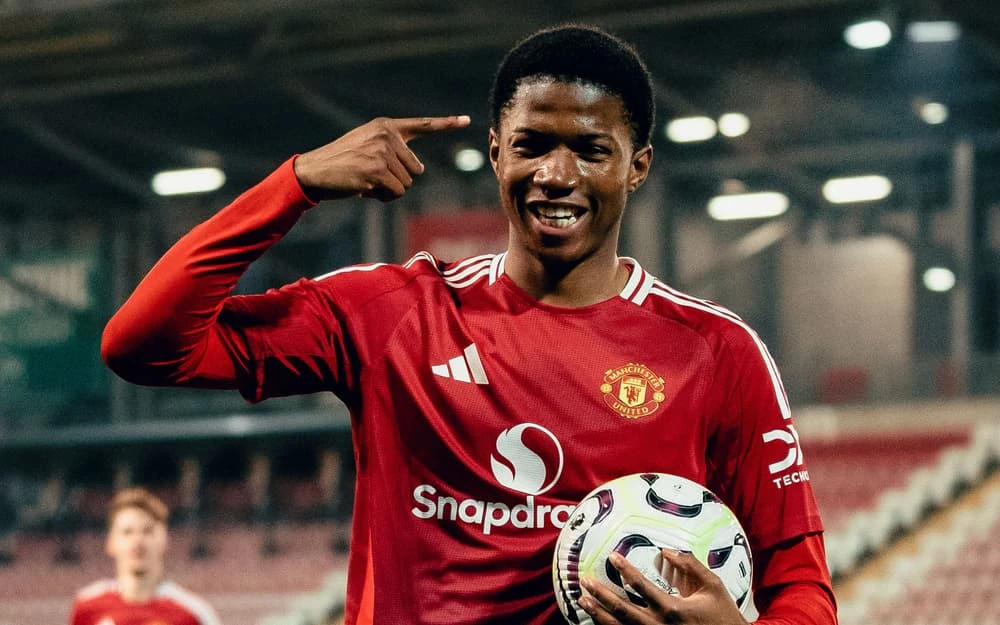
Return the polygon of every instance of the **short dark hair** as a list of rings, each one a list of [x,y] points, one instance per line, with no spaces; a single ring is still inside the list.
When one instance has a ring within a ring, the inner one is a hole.
[[[559,81],[590,83],[621,99],[626,119],[632,131],[634,147],[639,148],[650,142],[655,109],[652,93],[652,81],[649,71],[635,49],[629,44],[597,27],[577,24],[567,24],[538,31],[520,42],[507,53],[495,74],[490,96],[491,126],[498,131],[502,114],[510,104],[518,87],[524,80],[539,77],[550,77]]]

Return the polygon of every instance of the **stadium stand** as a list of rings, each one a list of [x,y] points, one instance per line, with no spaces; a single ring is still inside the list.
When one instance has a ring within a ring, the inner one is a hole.
[[[343,604],[351,483],[344,438],[319,437],[310,445],[255,441],[168,446],[172,452],[155,461],[126,453],[118,470],[100,472],[106,481],[71,477],[57,464],[22,480],[33,494],[33,515],[14,537],[12,559],[0,568],[0,623],[63,624],[74,592],[92,580],[109,575],[109,563],[103,552],[104,508],[118,481],[143,479],[156,482],[155,489],[174,504],[168,565],[169,576],[211,600],[226,622],[253,625],[327,625]],[[798,423],[814,490],[827,524],[828,559],[835,578],[843,625],[951,625],[1000,623],[995,581],[1000,573],[1000,546],[993,539],[1000,527],[1000,427],[1000,405],[994,402],[949,403],[879,407],[861,406],[803,410]]]
[[[828,524],[826,539],[829,565],[835,580],[845,578],[866,561],[890,548],[896,541],[917,529],[931,514],[949,507],[964,492],[977,487],[1000,464],[1000,426],[990,421],[959,430],[902,435],[898,433],[870,438],[862,444],[850,439],[840,454],[832,451],[826,459],[832,465],[839,463],[856,467],[852,479],[845,479],[846,485],[834,486],[840,474],[852,472],[823,465],[824,454],[820,454],[819,471],[811,464],[811,470],[817,474],[817,498]],[[842,493],[851,491],[852,487],[864,492],[841,498]],[[861,455],[854,454],[860,447],[869,449]],[[820,451],[826,446],[814,446]],[[835,449],[837,444],[827,444]]]
[[[876,437],[857,434],[824,441],[808,441],[808,466],[813,477],[812,484],[828,531],[836,531],[842,528],[854,514],[862,510],[874,508],[878,504],[879,495],[889,490],[903,488],[918,470],[934,465],[943,451],[951,445],[965,445],[969,439],[968,428],[942,432],[906,432]]]
[[[905,483],[881,490],[872,506],[853,512],[844,524],[827,534],[828,560],[836,579],[842,625],[877,623],[897,625],[930,624],[966,624],[987,625],[1000,622],[1000,608],[996,588],[1000,550],[993,539],[1000,526],[1000,477],[995,473],[1000,463],[1000,422],[988,418],[969,427],[965,442],[961,432],[932,433],[937,442],[949,441],[934,452],[934,462],[911,470]],[[880,455],[864,457],[870,462]]]
[[[994,475],[927,522],[920,530],[908,535],[839,589],[841,624],[846,625],[863,625],[870,622],[888,625],[936,624],[945,625],[1000,625],[1000,592],[996,583],[1000,576],[1000,545],[995,541],[1000,525],[1000,475]]]
[[[259,548],[262,538],[261,529],[238,524],[222,524],[207,531],[208,557],[191,557],[195,534],[190,528],[173,528],[167,560],[169,577],[183,585],[196,589],[215,606],[224,622],[253,624],[269,614],[287,612],[304,593],[318,590],[326,576],[346,569],[346,555],[328,547],[339,529],[331,522],[281,522],[274,525],[279,549],[265,552]],[[89,582],[109,575],[109,563],[103,552],[103,533],[87,530],[75,533],[73,539],[78,555],[76,562],[56,563],[60,545],[58,537],[39,533],[28,533],[20,537],[15,563],[0,568],[0,622],[64,625],[73,593]]]
[[[74,593],[95,579],[110,577],[112,565],[103,551],[106,508],[118,480],[141,478],[173,507],[166,573],[170,578],[206,597],[216,608],[224,622],[251,625],[274,615],[292,624],[304,613],[320,619],[331,606],[310,597],[337,597],[324,589],[324,579],[345,573],[349,511],[338,510],[330,502],[350,499],[351,483],[340,483],[342,456],[326,447],[331,440],[320,437],[314,446],[286,448],[276,445],[264,451],[258,443],[243,445],[202,444],[200,459],[182,445],[163,447],[171,451],[152,462],[143,453],[119,455],[130,460],[124,470],[107,474],[105,483],[65,477],[72,472],[58,464],[34,484],[33,508],[20,511],[21,526],[14,531],[9,561],[0,566],[0,624],[62,625],[66,622]],[[307,459],[296,463],[280,459],[288,456]],[[14,473],[14,467],[5,466],[5,480]],[[66,468],[74,463],[66,457]]]

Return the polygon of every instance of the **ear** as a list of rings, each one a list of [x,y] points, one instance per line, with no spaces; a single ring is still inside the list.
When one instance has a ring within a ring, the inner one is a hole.
[[[630,168],[630,172],[627,189],[629,193],[633,192],[644,182],[648,175],[650,170],[653,154],[653,149],[652,145],[648,144],[638,150],[633,154]]]
[[[489,158],[494,172],[497,173],[499,153],[500,146],[499,145],[499,138],[496,130],[492,128],[489,131]]]

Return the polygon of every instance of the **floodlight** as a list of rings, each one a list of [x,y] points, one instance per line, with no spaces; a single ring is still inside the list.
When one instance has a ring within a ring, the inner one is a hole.
[[[958,40],[961,35],[961,27],[957,22],[941,20],[943,21],[923,21],[913,22],[907,25],[906,31],[906,35],[909,40],[916,43],[944,43]]]
[[[789,201],[786,195],[779,192],[758,192],[720,195],[714,197],[708,202],[707,211],[713,219],[721,221],[768,218],[780,215],[786,212],[789,206]]]
[[[750,119],[743,113],[734,112],[721,115],[717,124],[719,132],[723,135],[730,138],[742,136],[748,132],[750,127]]]
[[[225,183],[226,177],[222,170],[214,167],[168,170],[162,171],[154,175],[151,182],[151,187],[156,194],[163,196],[209,192],[217,190]]]
[[[464,148],[456,151],[454,158],[454,165],[459,171],[466,172],[472,172],[477,171],[482,168],[485,163],[485,157],[482,151],[474,148]]]
[[[938,102],[926,102],[919,107],[918,113],[920,117],[925,123],[933,125],[944,123],[949,118],[949,109],[945,104]]]
[[[922,277],[924,286],[930,291],[942,293],[951,290],[954,286],[956,282],[956,277],[953,271],[947,268],[939,266],[934,266],[925,270]]]
[[[667,123],[665,131],[667,138],[676,143],[696,142],[709,140],[715,136],[717,132],[716,122],[711,118],[703,116],[695,116],[674,119]]]
[[[836,204],[871,201],[875,201],[883,199],[891,193],[893,186],[889,179],[880,175],[866,175],[830,179],[822,186],[822,194],[827,201]]]
[[[892,31],[888,24],[880,20],[872,20],[870,21],[858,22],[847,27],[844,32],[844,38],[847,43],[853,47],[862,50],[882,47],[888,44],[892,38]]]

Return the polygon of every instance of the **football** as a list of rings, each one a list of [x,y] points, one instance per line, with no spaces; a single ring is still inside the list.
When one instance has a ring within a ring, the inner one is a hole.
[[[752,557],[745,532],[730,508],[707,488],[691,480],[665,473],[642,473],[617,478],[598,487],[585,496],[572,512],[557,538],[552,569],[554,590],[560,610],[568,622],[577,625],[588,625],[593,622],[577,603],[585,591],[579,583],[582,577],[589,577],[609,586],[621,596],[638,605],[646,605],[645,601],[626,584],[607,559],[612,551],[621,554],[655,584],[668,593],[679,594],[667,581],[661,549],[668,548],[691,553],[721,578],[740,610],[747,615],[751,606]]]

